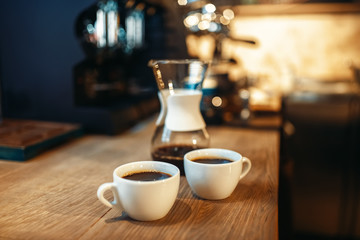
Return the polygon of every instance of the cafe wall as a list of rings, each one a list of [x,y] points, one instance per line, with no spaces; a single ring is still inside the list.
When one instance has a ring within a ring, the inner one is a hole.
[[[353,78],[350,64],[360,65],[360,43],[358,40],[360,36],[360,14],[302,14],[280,15],[244,16],[240,14],[235,17],[230,26],[231,36],[234,38],[246,38],[255,39],[258,43],[256,47],[247,47],[243,44],[228,40],[223,43],[223,57],[235,59],[239,67],[244,69],[246,73],[264,78],[273,83],[274,88],[280,88],[286,90],[292,86],[291,82],[295,77],[326,81],[343,80],[350,80]]]
[[[187,38],[188,53],[192,56],[208,60],[218,60],[220,52],[220,59],[225,61],[232,60],[225,67],[229,80],[244,85],[244,78],[247,82],[246,86],[250,86],[250,107],[255,110],[262,110],[279,111],[281,107],[281,97],[295,90],[300,86],[312,91],[350,92],[353,88],[353,67],[360,67],[360,44],[358,40],[360,36],[360,11],[358,5],[344,4],[293,4],[275,5],[241,5],[230,7],[235,16],[230,19],[224,28],[229,30],[221,33],[189,33]],[[225,12],[229,10],[229,6],[224,6],[215,10],[225,16]],[[219,70],[219,61],[213,61],[212,70]],[[338,84],[328,85],[326,90],[321,83],[334,83]]]
[[[74,1],[52,1],[39,0],[35,1],[3,1],[0,8],[0,25],[1,29],[0,48],[0,78],[2,82],[2,104],[4,117],[15,118],[36,119],[58,121],[69,121],[69,116],[77,115],[73,106],[72,69],[75,64],[82,59],[84,55],[75,36],[74,26],[76,18],[81,10],[87,7],[92,1],[88,0]]]

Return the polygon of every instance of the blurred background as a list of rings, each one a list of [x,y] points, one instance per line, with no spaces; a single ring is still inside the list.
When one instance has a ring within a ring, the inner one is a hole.
[[[185,42],[176,39],[184,39],[182,32],[171,26],[165,30],[164,15],[171,15],[171,11],[165,11],[163,6],[142,3],[137,10],[135,0],[126,6],[126,1],[116,2],[76,1],[61,1],[49,2],[40,0],[30,3],[24,0],[18,4],[9,1],[3,2],[1,9],[1,55],[0,74],[3,92],[2,99],[3,115],[8,118],[17,118],[80,123],[89,131],[102,133],[113,134],[123,130],[134,122],[156,109],[158,105],[156,101],[152,106],[143,108],[139,106],[144,98],[149,100],[156,92],[156,84],[151,71],[146,65],[149,58],[186,57]],[[123,37],[124,32],[117,31],[118,39],[105,39],[107,34],[103,26],[101,31],[94,34],[96,21],[98,29],[114,12],[113,18],[120,18],[107,26],[113,31],[117,28],[125,28],[123,21],[127,15],[131,15],[128,36]],[[139,39],[130,39],[132,34]],[[128,42],[126,47],[124,41]]]
[[[280,239],[360,239],[360,133],[359,129],[360,121],[360,1],[236,0],[168,0],[92,1],[88,0],[68,1],[36,1],[5,1],[0,4],[0,57],[1,109],[3,118],[40,120],[81,124],[86,131],[112,135],[120,133],[136,123],[158,112],[157,86],[151,70],[147,65],[148,60],[154,58],[198,58],[212,62],[204,82],[203,99],[201,110],[207,123],[275,130],[281,133],[281,154],[279,207]]]

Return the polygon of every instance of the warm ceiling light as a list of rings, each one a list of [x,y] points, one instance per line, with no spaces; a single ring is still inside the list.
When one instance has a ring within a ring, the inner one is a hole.
[[[206,4],[204,7],[205,11],[208,13],[210,13],[215,12],[216,8],[215,5],[211,4]]]
[[[197,16],[195,15],[190,15],[186,17],[184,21],[184,25],[187,27],[191,27],[197,25],[199,22],[199,20]]]
[[[198,25],[198,28],[201,30],[205,30],[209,28],[210,26],[210,22],[206,20],[201,21]]]
[[[221,24],[226,25],[228,25],[230,22],[231,21],[223,16],[219,18],[221,19],[220,20]]]
[[[223,11],[223,15],[226,19],[231,20],[234,18],[234,12],[230,9],[226,9]]]
[[[187,5],[187,0],[178,0],[178,4],[182,6]]]
[[[219,96],[215,96],[214,98],[213,96],[211,103],[212,101],[213,106],[218,107],[220,107],[222,104],[222,100]]]
[[[212,20],[212,17],[210,13],[205,13],[207,14],[203,14],[201,17],[201,20],[205,20],[210,21]]]

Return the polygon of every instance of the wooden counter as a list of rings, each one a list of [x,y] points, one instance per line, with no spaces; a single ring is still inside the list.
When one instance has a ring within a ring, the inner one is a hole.
[[[115,167],[128,162],[146,160],[150,160],[150,141],[154,128],[153,120],[139,125],[130,131],[114,137],[97,135],[85,136],[46,152],[39,156],[26,162],[12,162],[0,160],[0,239],[152,239],[278,239],[278,209],[279,133],[274,130],[255,130],[230,127],[218,127],[212,126],[207,128],[211,137],[211,147],[220,147],[238,151],[252,160],[252,170],[238,185],[234,193],[228,199],[217,201],[202,200],[192,194],[185,177],[181,177],[181,182],[178,197],[172,209],[165,218],[152,222],[141,222],[130,219],[126,215],[105,206],[96,198],[96,191],[101,183],[112,181],[112,172]]]

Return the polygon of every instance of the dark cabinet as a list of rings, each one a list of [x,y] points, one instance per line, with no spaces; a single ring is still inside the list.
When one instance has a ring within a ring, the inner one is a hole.
[[[282,145],[283,153],[281,169],[287,180],[289,208],[294,239],[303,239],[312,236],[317,236],[341,238],[360,238],[360,123],[360,96],[356,94],[330,94],[294,93],[283,99],[283,113],[284,119]],[[280,204],[279,209],[281,214],[282,209]]]

